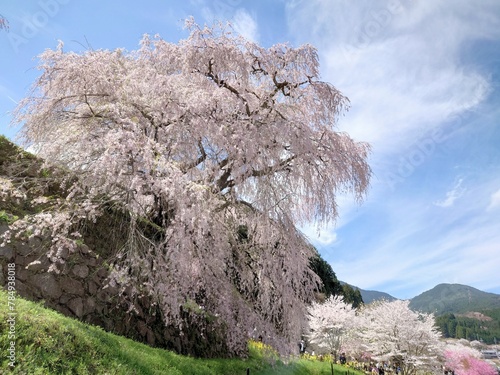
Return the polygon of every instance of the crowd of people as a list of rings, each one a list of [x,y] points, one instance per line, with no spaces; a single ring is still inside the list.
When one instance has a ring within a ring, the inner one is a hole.
[[[396,364],[392,364],[384,362],[380,362],[376,363],[371,362],[368,364],[363,365],[363,369],[365,373],[374,374],[384,375],[387,374],[400,374],[401,372],[401,368]]]
[[[390,362],[369,362],[347,361],[346,353],[342,352],[339,356],[337,361],[333,353],[329,355],[320,355],[316,356],[314,352],[310,353],[306,352],[306,345],[304,340],[299,341],[299,352],[302,357],[314,359],[321,361],[328,360],[333,360],[333,362],[337,362],[338,364],[345,365],[354,369],[363,371],[367,374],[376,374],[380,375],[391,374],[401,374],[401,369],[399,365],[395,363],[391,364]]]

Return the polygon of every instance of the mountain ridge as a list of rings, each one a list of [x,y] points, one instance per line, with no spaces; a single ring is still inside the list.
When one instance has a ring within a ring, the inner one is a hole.
[[[381,300],[383,299],[389,301],[397,300],[397,298],[387,293],[379,291],[371,290],[365,290],[353,285],[343,281],[340,281],[341,284],[346,284],[350,286],[354,289],[358,289],[360,292],[364,303],[366,304],[370,303],[374,301]]]
[[[485,292],[473,287],[461,284],[452,284],[442,283],[429,290],[424,292],[410,300],[410,308],[426,312],[431,312],[440,315],[447,313],[463,313],[500,308],[500,295],[493,293]]]
[[[437,315],[448,313],[465,313],[484,310],[500,308],[500,294],[486,292],[470,286],[456,283],[441,283],[428,290],[410,299],[410,307],[416,310],[435,313]],[[363,302],[367,304],[375,301],[384,299],[390,301],[399,299],[385,292],[370,290],[365,290],[348,283],[341,281],[341,283],[347,284],[354,288],[359,289],[363,299]]]
[[[459,284],[442,283],[410,299],[409,307],[413,310],[434,314],[436,326],[445,338],[465,339],[470,341],[476,340],[488,345],[496,344],[500,333],[500,294],[486,292],[470,286]],[[397,299],[386,293],[377,291],[369,291],[358,288],[365,304],[382,299],[389,300],[388,296]]]

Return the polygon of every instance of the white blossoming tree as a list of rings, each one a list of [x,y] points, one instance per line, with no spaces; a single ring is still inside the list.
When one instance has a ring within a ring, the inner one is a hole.
[[[29,96],[21,102],[15,113],[15,123],[23,124],[22,134],[26,145],[32,145],[40,156],[74,174],[75,178],[66,179],[71,193],[58,207],[23,219],[24,224],[34,226],[32,233],[47,232],[56,239],[48,254],[55,266],[62,262],[60,255],[63,248],[73,250],[82,220],[94,219],[107,210],[120,210],[126,218],[120,225],[127,228],[127,237],[113,256],[114,280],[135,292],[156,296],[166,321],[182,323],[178,307],[191,301],[224,325],[228,349],[235,354],[245,349],[247,333],[255,328],[280,349],[295,347],[303,326],[307,300],[311,300],[318,280],[307,265],[314,252],[295,229],[297,223],[312,221],[322,224],[337,218],[336,197],[339,192],[351,192],[360,200],[368,187],[370,172],[367,162],[368,144],[354,142],[347,134],[335,130],[337,118],[348,106],[348,100],[331,84],[319,80],[318,55],[309,44],[296,48],[281,44],[265,48],[234,34],[224,25],[200,28],[189,19],[190,37],[175,44],[156,37],[143,36],[139,50],[89,50],[83,53],[65,52],[62,42],[56,50],[47,50],[39,56],[41,74]],[[22,231],[21,220],[16,227]]]
[[[308,310],[309,334],[309,341],[317,345],[321,353],[332,353],[335,361],[338,353],[347,347],[349,339],[353,337],[352,332],[355,326],[356,312],[352,305],[345,302],[342,296],[330,296],[325,302],[313,302]]]
[[[358,316],[358,333],[360,341],[364,343],[373,357],[381,361],[398,361],[403,375],[413,375],[426,370],[431,372],[441,367],[442,342],[436,327],[433,314],[414,312],[409,307],[409,301],[396,300],[391,302],[383,301],[374,303],[366,306]]]

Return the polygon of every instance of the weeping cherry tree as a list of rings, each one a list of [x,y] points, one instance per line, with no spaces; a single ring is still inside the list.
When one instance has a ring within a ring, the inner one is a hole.
[[[367,163],[368,145],[354,141],[345,133],[336,130],[337,118],[348,109],[349,101],[331,84],[320,80],[317,50],[309,45],[293,48],[283,43],[264,48],[233,33],[229,26],[200,27],[191,19],[186,22],[191,35],[176,44],[145,34],[137,50],[88,50],[81,53],[65,51],[62,41],[55,50],[48,49],[39,56],[41,74],[30,93],[16,108],[14,122],[22,124],[22,140],[48,162],[66,170],[69,176],[66,180],[70,193],[51,210],[24,218],[12,226],[13,233],[29,226],[32,233],[47,233],[54,239],[47,253],[55,271],[65,262],[60,255],[63,251],[74,251],[83,221],[96,219],[111,207],[124,213],[127,237],[115,252],[110,282],[127,287],[134,293],[153,296],[161,307],[167,324],[182,324],[179,307],[191,302],[222,325],[229,350],[234,354],[244,351],[249,332],[257,332],[283,352],[295,346],[305,323],[306,304],[312,300],[319,279],[307,266],[314,251],[296,229],[297,224],[312,222],[322,225],[336,219],[337,213],[336,198],[339,193],[352,193],[357,200],[362,199],[369,185],[370,169]]]

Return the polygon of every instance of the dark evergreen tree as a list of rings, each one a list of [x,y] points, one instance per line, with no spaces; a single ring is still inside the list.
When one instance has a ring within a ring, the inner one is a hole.
[[[352,301],[351,302],[354,308],[358,308],[363,302],[362,296],[360,291],[359,288],[356,288],[354,292],[354,297]]]
[[[440,331],[442,333],[443,337],[447,338],[454,337],[456,328],[456,320],[454,315],[450,313],[436,317],[435,322],[436,326]]]
[[[342,287],[343,289],[344,301],[348,303],[351,303],[354,308],[356,308],[360,306],[363,302],[360,290],[358,288],[354,288],[348,284],[343,284]]]
[[[319,292],[325,294],[326,298],[332,295],[343,295],[343,290],[342,286],[338,280],[335,273],[332,268],[330,264],[327,262],[318,254],[317,256],[310,258],[310,267],[320,278],[323,284]]]
[[[355,289],[347,284],[341,284],[332,268],[330,264],[323,259],[318,253],[315,257],[310,258],[310,267],[320,278],[323,284],[320,289],[319,292],[324,294],[326,298],[333,295],[340,295],[344,297],[344,301],[351,304],[355,308],[359,307],[363,302],[360,290],[357,288]]]

